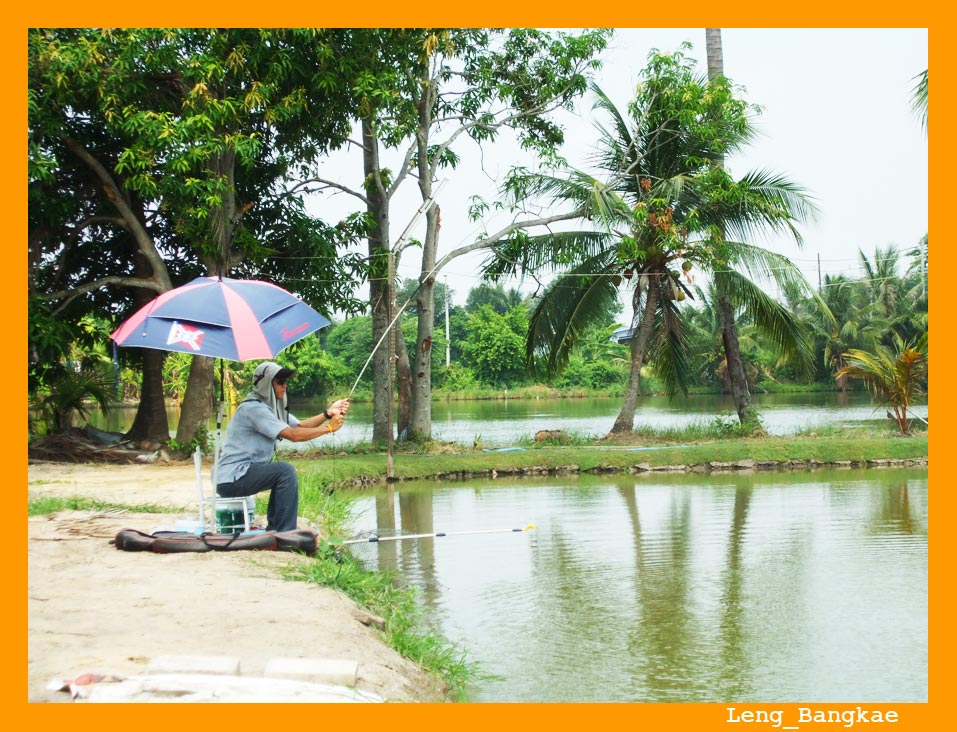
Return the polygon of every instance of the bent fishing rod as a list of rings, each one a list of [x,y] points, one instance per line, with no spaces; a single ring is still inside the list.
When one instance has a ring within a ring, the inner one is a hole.
[[[412,534],[383,537],[375,535],[362,539],[354,539],[341,542],[341,545],[347,545],[365,543],[379,543],[391,541],[399,541],[428,538],[436,538],[452,536],[499,533],[518,533],[528,531],[536,528],[534,524],[529,524],[524,527],[505,529],[493,529],[466,531],[450,532],[439,532]]]
[[[424,282],[439,268],[437,264],[433,269],[420,279],[419,284],[405,303],[399,309],[372,350],[367,360],[363,366],[349,394],[350,399],[366,369],[377,351],[405,309],[416,295]],[[435,197],[448,179],[446,178],[439,182],[428,199],[421,205],[395,244],[395,249],[400,249],[401,244],[419,218],[435,203]]]

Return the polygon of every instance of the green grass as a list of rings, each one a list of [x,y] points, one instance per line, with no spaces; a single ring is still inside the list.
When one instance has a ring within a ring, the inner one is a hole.
[[[123,511],[133,513],[182,513],[185,509],[181,507],[173,507],[156,504],[139,504],[131,505],[114,503],[83,496],[74,496],[72,497],[36,497],[28,498],[28,516],[46,515],[65,510],[92,511],[92,512]]]
[[[525,443],[521,451],[485,452],[479,448],[448,444],[433,444],[434,452],[413,452],[399,446],[393,457],[395,476],[400,481],[435,478],[450,479],[491,472],[520,472],[534,467],[549,470],[627,470],[640,462],[653,466],[674,465],[703,465],[713,461],[730,462],[751,459],[760,462],[865,462],[869,460],[927,458],[928,440],[926,431],[907,437],[897,436],[879,422],[872,426],[848,428],[834,427],[818,428],[790,436],[739,436],[732,431],[696,426],[674,430],[647,430],[613,440],[589,440],[570,435],[569,444]],[[313,454],[292,458],[301,474],[330,487],[377,483],[385,477],[387,457],[384,452],[336,454],[317,458]]]
[[[396,586],[393,573],[369,572],[352,556],[336,548],[348,532],[353,517],[351,498],[330,491],[321,480],[305,479],[300,484],[300,513],[320,524],[328,537],[319,553],[311,561],[290,563],[281,570],[286,579],[309,582],[333,588],[345,594],[362,607],[385,620],[384,641],[402,655],[443,680],[453,698],[463,702],[467,686],[483,677],[477,663],[469,661],[465,650],[451,643],[429,628],[413,589]]]

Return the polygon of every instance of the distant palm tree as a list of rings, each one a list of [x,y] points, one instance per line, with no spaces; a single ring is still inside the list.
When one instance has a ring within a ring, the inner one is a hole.
[[[889,245],[886,249],[876,248],[872,260],[860,249],[858,253],[859,261],[864,274],[863,283],[866,294],[866,299],[870,305],[879,307],[884,315],[890,317],[895,312],[900,294],[900,278],[898,273],[899,263],[899,252],[895,246]]]
[[[557,266],[562,271],[542,293],[531,316],[525,356],[531,369],[548,374],[559,372],[586,326],[596,320],[619,295],[618,287],[632,288],[631,372],[624,402],[611,432],[632,430],[643,363],[650,359],[670,394],[685,390],[691,367],[679,303],[689,296],[694,269],[713,272],[718,261],[744,303],[759,304],[758,290],[740,271],[766,276],[780,282],[807,283],[786,258],[742,241],[757,229],[768,228],[798,236],[795,225],[814,209],[800,188],[783,177],[762,171],[752,172],[735,181],[714,161],[719,155],[739,148],[752,136],[745,104],[734,99],[726,79],[708,83],[680,53],[668,56],[653,53],[637,96],[624,115],[599,88],[593,87],[597,105],[611,121],[611,128],[599,127],[600,136],[595,158],[601,178],[571,168],[562,176],[528,174],[511,180],[517,198],[543,197],[575,206],[583,218],[596,224],[594,230],[561,232],[512,240],[498,249],[498,260],[487,269],[492,275]],[[724,231],[739,238],[727,241]]]
[[[71,431],[75,414],[82,419],[87,418],[93,406],[97,406],[102,414],[106,415],[110,409],[114,391],[113,377],[106,369],[90,366],[81,367],[77,364],[77,368],[69,367],[52,379],[45,389],[39,390],[34,401],[40,417],[45,423],[48,431],[52,433],[65,433]]]
[[[919,117],[923,128],[926,132],[928,128],[928,70],[925,70],[916,76],[917,83],[913,90],[912,106],[915,112]]]
[[[850,350],[845,355],[846,365],[836,373],[837,378],[845,376],[862,380],[873,394],[893,410],[893,416],[902,434],[909,434],[908,409],[916,398],[925,392],[927,372],[927,334],[912,342],[906,342],[895,333],[893,349],[879,345],[873,353],[860,350]]]
[[[744,275],[734,271],[726,273],[727,301],[732,309],[732,314],[747,323],[740,333],[735,336],[748,347],[755,349],[759,340],[778,351],[781,362],[792,364],[796,371],[809,375],[812,370],[812,327],[788,307],[777,301]],[[718,299],[718,290],[714,278],[706,290],[695,288],[698,301],[701,306],[696,313],[695,324],[700,330],[696,339],[701,363],[698,373],[710,371],[730,389],[731,375],[729,371],[721,333],[721,320]],[[755,367],[746,365],[742,354],[742,371],[750,384],[760,371]],[[785,289],[806,293],[810,289],[792,280],[785,280],[781,283]],[[796,279],[802,277],[793,264],[782,258],[781,266],[795,270],[791,273]],[[815,301],[815,305],[829,313],[823,303]]]

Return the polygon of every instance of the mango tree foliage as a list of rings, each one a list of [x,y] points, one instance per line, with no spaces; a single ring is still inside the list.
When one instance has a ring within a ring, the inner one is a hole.
[[[200,274],[262,276],[281,281],[296,272],[293,289],[321,309],[355,309],[351,286],[361,271],[359,263],[339,256],[337,249],[365,230],[362,216],[329,227],[306,212],[295,186],[321,153],[343,141],[347,133],[350,86],[328,38],[310,30],[209,29],[37,29],[29,32],[29,134],[31,290],[66,318],[93,308],[118,320],[159,293]],[[154,439],[169,437],[162,406],[161,353],[143,353],[144,383],[141,412],[130,433]],[[188,390],[178,433],[188,436],[207,418],[212,380],[211,359],[196,358],[196,388]]]

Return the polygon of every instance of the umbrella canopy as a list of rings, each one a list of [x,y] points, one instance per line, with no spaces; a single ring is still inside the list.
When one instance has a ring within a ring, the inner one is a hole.
[[[140,309],[117,329],[110,337],[120,346],[149,348],[207,356],[237,361],[272,358],[283,349],[331,322],[284,288],[263,281],[200,277],[187,284],[164,293]]]

